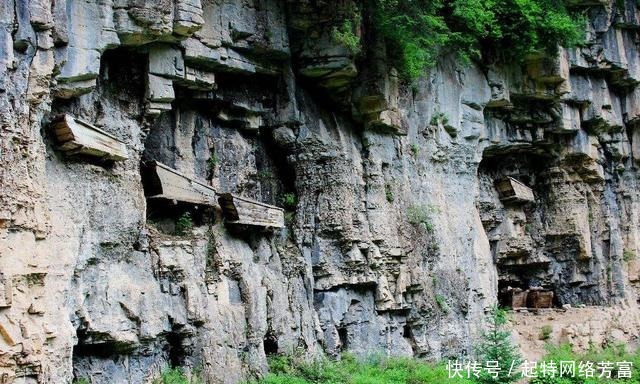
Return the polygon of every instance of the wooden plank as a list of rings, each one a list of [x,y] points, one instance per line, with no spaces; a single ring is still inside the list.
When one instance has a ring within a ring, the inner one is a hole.
[[[87,122],[67,114],[65,114],[54,120],[53,125],[54,132],[59,145],[59,149],[70,155],[85,155],[97,157],[108,160],[120,161],[128,159],[127,149],[125,144],[114,136],[94,126]]]
[[[521,182],[511,177],[507,177],[496,181],[495,186],[498,192],[500,200],[504,202],[518,202],[523,203],[530,202],[534,202],[535,198],[532,189]]]
[[[145,185],[145,192],[148,198],[160,198],[174,200],[196,204],[211,206],[216,206],[217,196],[215,190],[211,187],[203,183],[189,177],[176,170],[156,161],[152,161],[146,165],[143,177],[143,181]]]
[[[228,222],[233,224],[252,225],[257,226],[281,228],[284,227],[284,209],[250,199],[228,193],[218,194],[218,201]]]

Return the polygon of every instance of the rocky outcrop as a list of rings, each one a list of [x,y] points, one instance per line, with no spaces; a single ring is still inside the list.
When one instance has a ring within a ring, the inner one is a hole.
[[[360,2],[288,2],[271,0],[57,1],[9,0],[0,7],[0,382],[61,383],[84,377],[95,383],[146,383],[170,366],[181,366],[211,382],[233,383],[266,373],[266,356],[274,353],[339,354],[344,351],[442,358],[470,352],[486,310],[513,289],[553,292],[554,304],[625,305],[636,311],[640,238],[638,167],[640,135],[637,95],[639,52],[635,44],[638,11],[634,1],[591,4],[588,43],[578,49],[561,49],[557,57],[530,57],[521,65],[462,65],[447,56],[411,87],[399,79],[371,25],[369,10]],[[154,159],[221,193],[230,193],[285,208],[286,229],[241,227],[225,221],[220,208],[144,197],[145,164]],[[63,112],[82,119],[127,145],[127,159],[115,163],[104,158],[72,156],[59,150],[51,122]],[[494,182],[510,176],[532,190],[533,199],[501,200]],[[358,54],[333,38],[331,33],[346,17],[353,21],[363,49]]]

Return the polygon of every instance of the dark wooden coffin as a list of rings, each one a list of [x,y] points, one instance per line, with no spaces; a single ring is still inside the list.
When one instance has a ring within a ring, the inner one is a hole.
[[[515,309],[522,308],[527,308],[527,301],[528,291],[524,291],[520,289],[514,289],[508,292],[508,294],[510,297],[511,308]]]
[[[284,227],[284,209],[228,193],[218,194],[218,201],[222,209],[224,215],[228,223],[257,226],[281,228]]]
[[[58,117],[53,121],[52,125],[58,144],[58,149],[69,155],[83,155],[101,158],[101,159],[119,161],[126,160],[128,157],[126,145],[121,141],[112,135],[94,126],[87,122],[67,114]]]
[[[515,202],[519,203],[534,202],[535,198],[532,189],[521,182],[511,177],[506,177],[495,182],[495,187],[498,192],[500,200],[504,202]]]
[[[211,187],[203,183],[189,177],[176,170],[156,161],[151,161],[144,166],[143,179],[145,193],[148,198],[160,198],[195,204],[211,206],[215,206],[217,201],[217,196],[215,190]]]
[[[552,291],[540,290],[530,290],[527,296],[527,306],[530,308],[553,308],[553,297],[554,295]]]

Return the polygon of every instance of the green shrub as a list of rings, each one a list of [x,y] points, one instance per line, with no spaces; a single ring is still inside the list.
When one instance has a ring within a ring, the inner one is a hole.
[[[263,169],[258,172],[258,177],[260,180],[267,181],[273,179],[275,177],[272,171],[268,169]]]
[[[539,337],[540,340],[546,340],[550,339],[553,329],[550,325],[544,325],[541,329]]]
[[[293,193],[285,193],[282,198],[282,202],[285,208],[290,209],[294,209],[296,208],[297,200],[296,195]]]
[[[211,155],[207,161],[207,169],[210,173],[220,162],[220,161],[216,156],[215,154],[211,154]]]
[[[634,251],[627,249],[626,248],[623,252],[623,260],[627,262],[636,259],[636,254]]]
[[[387,201],[390,203],[394,202],[395,198],[393,190],[391,184],[387,183],[386,185],[385,183],[385,193]]]
[[[411,145],[410,148],[411,153],[414,158],[418,158],[417,157],[419,153],[419,146],[415,143]]]
[[[178,219],[175,227],[175,231],[178,236],[183,236],[191,232],[194,226],[193,221],[189,212],[184,212]]]
[[[484,384],[495,384],[510,383],[519,380],[520,376],[516,374],[509,375],[511,367],[519,367],[522,361],[518,348],[512,341],[510,333],[506,328],[507,316],[506,311],[497,307],[493,307],[490,311],[488,318],[488,329],[483,333],[477,349],[478,358],[482,366],[486,366],[488,362],[493,362],[497,361],[500,369],[496,378],[489,375],[484,370],[477,382]]]
[[[344,46],[354,55],[360,54],[361,48],[361,43],[360,38],[355,32],[359,20],[357,17],[355,21],[350,19],[344,20],[343,24],[338,27],[334,27],[332,31],[332,38],[335,42]]]
[[[170,368],[161,373],[161,377],[155,380],[154,380],[153,384],[191,384],[184,374],[180,368]]]
[[[73,380],[72,384],[90,384],[90,383],[89,379],[85,378],[78,378]]]
[[[433,232],[434,229],[431,217],[431,214],[437,211],[434,207],[427,205],[423,205],[417,204],[409,207],[406,212],[407,217],[407,221],[411,224],[415,226],[423,229],[429,232]]]
[[[440,112],[435,112],[432,116],[429,124],[435,126],[442,122],[443,125],[447,125],[449,121],[447,116],[444,113]]]
[[[525,59],[529,55],[542,51],[555,52],[557,45],[573,46],[583,41],[584,17],[568,9],[569,0],[441,0],[425,1],[403,0],[375,0],[374,13],[377,27],[387,42],[389,57],[397,59],[395,64],[406,78],[414,79],[423,73],[424,69],[433,66],[440,55],[452,53],[465,62],[480,58],[484,55],[502,59],[506,62]]]
[[[438,294],[435,297],[436,302],[439,307],[444,313],[448,313],[450,310],[450,309],[448,305],[444,296]]]

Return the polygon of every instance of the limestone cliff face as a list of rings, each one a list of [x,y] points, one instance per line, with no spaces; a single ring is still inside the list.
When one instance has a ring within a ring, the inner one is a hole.
[[[469,353],[485,311],[509,287],[553,290],[556,304],[625,305],[635,311],[640,270],[640,192],[637,168],[640,160],[640,53],[636,44],[640,13],[635,1],[591,2],[587,46],[550,57],[532,58],[522,65],[460,65],[446,57],[412,87],[397,79],[361,3],[263,0],[4,0],[0,6],[0,383],[65,383],[84,376],[96,383],[148,383],[169,365],[196,370],[211,383],[232,383],[265,373],[267,353],[337,354],[346,351],[441,358]],[[145,199],[143,164],[156,160],[214,188],[286,208],[286,229],[274,230],[225,224],[219,209]],[[66,155],[58,149],[50,121],[63,112],[87,121],[127,144],[128,160],[113,163]],[[333,26],[358,7],[364,16],[359,30],[366,48],[357,58],[330,37]],[[509,175],[533,189],[534,202],[517,203],[501,201],[494,183]],[[176,232],[176,221],[189,211],[195,227]]]

